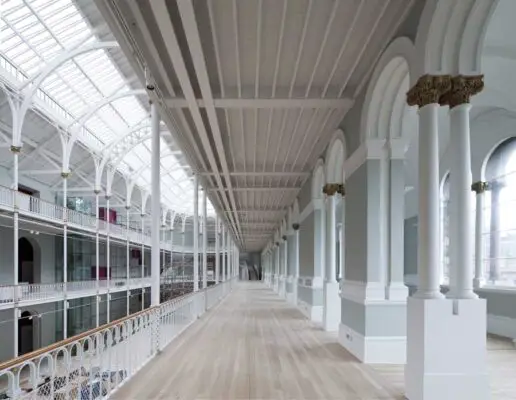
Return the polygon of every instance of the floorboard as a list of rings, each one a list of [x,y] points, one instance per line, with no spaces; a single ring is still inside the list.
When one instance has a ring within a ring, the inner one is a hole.
[[[198,400],[282,400],[286,399],[299,400],[403,400],[403,366],[384,365],[370,366],[360,363],[337,343],[335,335],[327,333],[304,318],[302,314],[259,283],[240,283],[234,291],[218,306],[206,314],[187,330],[114,395],[114,399],[123,400],[137,399]],[[488,354],[493,400],[516,399],[516,387],[511,373],[516,370],[516,351],[512,342],[498,338],[488,338]]]

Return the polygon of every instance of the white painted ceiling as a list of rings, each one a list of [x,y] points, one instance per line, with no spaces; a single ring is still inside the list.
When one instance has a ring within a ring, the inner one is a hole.
[[[160,99],[163,119],[174,126],[174,132],[194,171],[202,176],[203,186],[209,188],[210,198],[217,210],[225,215],[235,237],[244,251],[260,250],[264,246],[294,200],[335,130],[367,81],[377,59],[412,6],[412,0],[157,0],[147,1],[127,0],[95,1],[127,56],[140,68],[146,65],[156,85],[156,96]]]

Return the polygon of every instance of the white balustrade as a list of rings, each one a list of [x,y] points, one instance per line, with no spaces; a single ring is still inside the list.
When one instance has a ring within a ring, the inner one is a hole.
[[[209,307],[215,305],[221,298],[229,293],[231,282],[227,281],[216,286],[177,298],[111,323],[81,334],[47,347],[0,364],[0,397],[16,400],[41,399],[75,399],[88,400],[109,398],[119,387],[134,376],[148,361],[154,357],[205,311],[206,299]]]
[[[2,186],[0,186],[0,205],[5,206],[9,208],[12,208],[13,204],[13,191],[10,189],[6,187]]]

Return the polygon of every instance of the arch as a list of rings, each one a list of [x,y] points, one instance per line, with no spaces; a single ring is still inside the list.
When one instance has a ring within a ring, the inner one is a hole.
[[[345,139],[343,131],[338,128],[334,133],[326,152],[325,162],[326,168],[326,183],[344,183],[344,162],[346,155],[346,150]]]
[[[141,89],[137,90],[130,90],[115,94],[107,98],[102,99],[101,101],[95,104],[91,107],[84,113],[69,124],[66,130],[68,131],[75,123],[80,123],[73,131],[71,137],[66,145],[66,165],[69,163],[70,157],[72,151],[78,135],[84,127],[84,124],[97,112],[103,107],[116,101],[123,98],[128,97],[146,94],[145,90]]]
[[[18,241],[18,282],[32,284],[40,282],[41,272],[41,250],[39,245],[34,239],[26,237],[21,237]]]
[[[106,42],[96,42],[79,47],[71,51],[68,50],[64,51],[47,64],[30,79],[21,86],[20,89],[23,94],[23,100],[16,116],[16,124],[13,124],[13,145],[17,146],[21,146],[21,132],[26,113],[31,105],[32,103],[33,97],[44,80],[58,68],[68,61],[82,54],[92,51],[111,48],[120,46],[116,41],[108,41]]]
[[[323,194],[322,189],[326,181],[325,178],[325,173],[324,162],[322,159],[318,159],[315,166],[312,178],[312,199],[322,199]]]
[[[416,49],[414,80],[425,74],[462,74],[471,75],[481,73],[481,52],[487,24],[499,0],[474,0],[457,2],[445,0],[428,0],[425,4],[419,24],[415,45]]]
[[[382,54],[375,68],[366,92],[365,107],[362,111],[360,134],[362,143],[369,139],[382,139],[402,137],[403,131],[403,117],[407,109],[405,95],[410,86],[410,80],[413,72],[415,48],[411,40],[405,37],[400,37],[393,41]]]

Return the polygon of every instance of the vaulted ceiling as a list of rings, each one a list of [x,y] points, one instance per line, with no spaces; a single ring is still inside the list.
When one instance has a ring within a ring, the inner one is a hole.
[[[149,78],[156,88],[152,95],[160,105],[162,116],[195,173],[199,174],[214,206],[226,220],[242,249],[251,251],[263,248],[310,175],[311,169],[326,146],[331,136],[366,84],[376,61],[411,8],[413,0],[154,0],[96,0],[96,4],[141,79]]]

